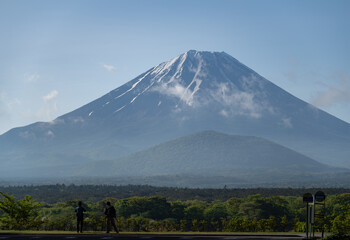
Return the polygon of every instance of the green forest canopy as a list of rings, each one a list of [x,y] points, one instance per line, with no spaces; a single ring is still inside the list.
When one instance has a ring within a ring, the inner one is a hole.
[[[240,231],[305,231],[305,216],[306,206],[302,199],[302,194],[306,192],[316,193],[316,189],[198,189],[158,188],[147,186],[98,186],[52,185],[50,186],[38,186],[6,187],[7,192],[14,195],[19,199],[26,193],[30,193],[34,198],[38,198],[38,202],[26,195],[22,200],[15,200],[12,195],[9,199],[14,203],[22,204],[25,208],[33,209],[34,212],[27,211],[31,217],[25,220],[29,223],[24,227],[47,230],[74,230],[75,217],[74,212],[78,200],[82,200],[84,206],[87,210],[86,216],[86,229],[93,230],[102,230],[105,226],[103,211],[106,201],[111,201],[116,208],[118,216],[118,224],[122,231],[227,231],[231,232]],[[324,222],[317,220],[316,228],[320,231],[323,226],[327,232],[331,231],[337,233],[350,233],[350,192],[346,189],[322,189],[327,195],[325,209],[318,207],[317,212],[323,211],[326,217]],[[24,219],[14,219],[5,211],[1,211],[1,229],[16,229],[15,223]],[[328,192],[338,192],[333,194]]]
[[[193,200],[214,201],[216,200],[225,201],[233,197],[243,198],[251,195],[258,194],[264,197],[277,196],[290,196],[301,197],[305,192],[315,193],[321,189],[315,188],[241,188],[237,189],[223,188],[219,189],[201,188],[183,188],[161,187],[157,187],[145,185],[126,185],[122,186],[108,185],[75,185],[55,184],[57,185],[23,186],[14,186],[0,187],[1,192],[12,194],[18,198],[22,198],[28,194],[40,200],[40,202],[53,203],[62,202],[77,199],[87,202],[95,202],[107,197],[111,197],[121,199],[136,196],[144,197],[157,196],[162,196],[171,201],[182,200],[180,201]],[[350,189],[340,188],[323,188],[322,191],[329,195],[345,193],[350,193]]]

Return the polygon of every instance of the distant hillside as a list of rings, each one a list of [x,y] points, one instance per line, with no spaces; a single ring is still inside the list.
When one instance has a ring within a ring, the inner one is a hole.
[[[247,136],[236,136],[224,134],[212,131],[204,131],[176,139],[119,159],[97,162],[86,166],[79,175],[83,176],[138,177],[163,176],[178,176],[178,178],[197,178],[204,177],[214,182],[216,176],[218,181],[225,180],[232,183],[237,182],[261,182],[296,181],[299,176],[301,181],[309,178],[313,178],[318,174],[322,173],[327,174],[342,171],[348,171],[325,165],[292,150],[262,138]]]

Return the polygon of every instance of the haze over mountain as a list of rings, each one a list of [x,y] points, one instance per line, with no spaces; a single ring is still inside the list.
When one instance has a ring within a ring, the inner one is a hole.
[[[292,150],[262,138],[247,136],[228,135],[212,131],[203,131],[172,140],[122,158],[95,162],[83,166],[78,173],[82,176],[109,177],[117,176],[122,178],[131,176],[150,180],[155,179],[171,179],[186,186],[192,186],[195,178],[197,186],[220,186],[241,183],[290,183],[305,182],[305,179],[330,182],[324,176],[324,174],[344,174],[350,177],[350,170],[345,170],[341,168],[334,168],[318,162]],[[163,180],[156,185],[165,184]],[[172,186],[177,185],[173,182]]]
[[[247,135],[261,137],[268,139],[297,151],[315,160],[334,166],[350,167],[350,124],[343,121],[295,97],[272,83],[224,52],[201,52],[192,50],[150,69],[136,78],[96,100],[58,118],[51,122],[40,122],[27,126],[13,129],[0,136],[0,162],[2,167],[0,173],[3,177],[10,176],[36,176],[50,172],[50,176],[63,176],[67,169],[79,169],[79,165],[101,160],[116,159],[173,139],[204,130],[211,130],[234,135]]]

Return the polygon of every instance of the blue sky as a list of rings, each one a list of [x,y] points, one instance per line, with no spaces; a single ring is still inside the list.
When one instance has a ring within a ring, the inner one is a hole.
[[[180,0],[134,0],[116,1],[98,0],[92,1],[82,0],[38,1],[0,0],[0,135],[11,128],[29,124],[38,121],[48,121],[73,110],[103,95],[137,76],[150,68],[191,49],[226,52],[274,83],[296,96],[350,123],[350,13],[350,1],[331,0],[327,1],[277,0],[273,1],[255,0],[232,1]]]

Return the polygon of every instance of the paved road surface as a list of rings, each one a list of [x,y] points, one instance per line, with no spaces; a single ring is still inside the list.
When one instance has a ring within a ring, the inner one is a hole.
[[[109,234],[86,234],[66,235],[42,234],[38,235],[32,234],[23,235],[11,234],[4,234],[0,235],[0,240],[60,240],[58,239],[67,240],[112,240],[116,239],[121,240],[233,240],[237,239],[239,240],[243,239],[248,240],[263,240],[261,239],[269,240],[267,239],[276,240],[299,240],[303,239],[303,235],[292,235],[294,234],[286,235],[247,235],[243,234],[221,235],[198,235],[194,234],[189,235],[163,234],[123,234],[117,235],[113,233]]]

